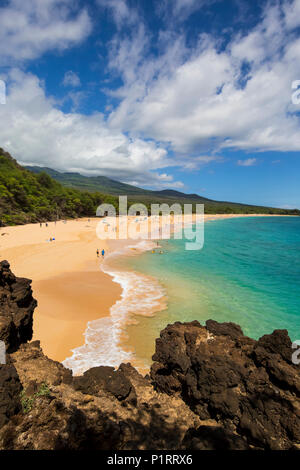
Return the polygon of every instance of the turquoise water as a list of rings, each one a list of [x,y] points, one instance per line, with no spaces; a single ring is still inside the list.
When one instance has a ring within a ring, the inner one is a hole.
[[[165,288],[168,296],[168,309],[158,313],[152,318],[138,317],[138,325],[128,326],[129,343],[135,344],[136,354],[146,362],[150,363],[155,339],[166,325],[175,321],[191,321],[196,319],[202,323],[211,318],[218,321],[231,321],[240,324],[245,334],[253,338],[257,338],[276,329],[287,329],[292,340],[300,339],[300,218],[264,217],[217,220],[205,223],[205,247],[199,251],[185,251],[184,240],[171,240],[161,243],[164,251],[163,255],[149,253],[130,259],[130,266],[137,271],[157,277]]]

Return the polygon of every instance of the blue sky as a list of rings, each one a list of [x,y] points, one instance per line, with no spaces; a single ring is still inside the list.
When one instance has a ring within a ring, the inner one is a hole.
[[[47,166],[63,171],[77,171],[86,175],[102,174],[128,183],[155,189],[171,188],[215,199],[285,207],[300,207],[299,177],[300,173],[300,144],[299,121],[300,105],[292,102],[292,82],[300,79],[300,0],[262,1],[250,0],[70,0],[0,0],[0,77],[7,85],[6,105],[0,105],[0,145],[12,153],[21,163]]]

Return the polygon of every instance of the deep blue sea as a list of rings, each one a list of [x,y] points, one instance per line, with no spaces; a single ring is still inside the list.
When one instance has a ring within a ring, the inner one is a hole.
[[[135,354],[149,364],[151,360],[155,339],[166,325],[175,321],[191,321],[196,319],[202,323],[209,319],[220,321],[231,321],[240,324],[245,334],[253,338],[257,338],[276,329],[287,329],[292,340],[300,339],[300,217],[250,217],[210,221],[205,223],[205,239],[204,248],[199,251],[185,251],[185,240],[172,240],[161,242],[164,254],[153,254],[149,252],[129,260],[130,265],[136,271],[156,277],[165,288],[168,298],[168,308],[151,318],[138,317],[138,324],[128,326],[129,344],[136,344],[135,338],[139,338]]]

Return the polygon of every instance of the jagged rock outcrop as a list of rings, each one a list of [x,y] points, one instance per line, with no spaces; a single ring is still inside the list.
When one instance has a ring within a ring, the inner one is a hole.
[[[149,379],[145,379],[129,364],[120,366],[116,372],[104,367],[94,368],[83,376],[72,378],[70,371],[58,363],[44,356],[38,342],[23,344],[18,351],[9,356],[16,370],[25,393],[25,400],[29,399],[30,407],[24,412],[20,413],[9,423],[0,430],[0,448],[19,449],[71,449],[75,450],[94,449],[108,450],[113,449],[179,449],[188,429],[197,427],[202,423],[194,412],[178,398],[169,396],[155,391]],[[47,393],[41,392],[43,383],[47,383]]]
[[[241,437],[240,436],[229,431],[220,426],[209,425],[209,426],[202,425],[197,429],[191,429],[187,432],[183,441],[183,449],[188,450],[250,450],[246,440]]]
[[[0,365],[0,428],[6,424],[12,416],[14,416],[21,411],[21,405],[20,394],[22,387],[16,370],[14,366],[10,364],[6,364],[4,365]]]
[[[3,260],[0,264],[0,340],[5,342],[7,352],[13,352],[24,342],[31,340],[32,336],[33,314],[35,308],[37,304],[36,300],[32,297],[31,281],[24,278],[18,278],[11,272],[9,263]]]
[[[153,358],[154,362],[151,369],[151,377],[156,389],[171,396],[179,396],[202,419],[214,419],[223,427],[225,432],[240,436],[248,446],[265,449],[293,449],[300,448],[300,386],[299,367],[291,363],[292,351],[291,342],[286,330],[278,330],[269,335],[265,335],[257,341],[244,336],[239,326],[232,324],[219,324],[209,320],[204,328],[196,321],[191,323],[170,325],[162,331],[160,337],[156,342],[156,352]],[[194,433],[190,431],[188,435],[199,442],[203,437],[203,428]],[[212,442],[213,433],[205,441]],[[236,445],[231,438],[231,448]]]
[[[95,367],[90,369],[83,374],[83,376],[78,377],[74,377],[73,383],[75,390],[78,390],[85,394],[93,395],[97,396],[100,390],[104,390],[110,393],[120,401],[125,400],[134,404],[136,404],[136,393],[134,387],[131,382],[122,371],[121,369],[115,371],[114,367],[107,367],[104,366],[100,367]]]
[[[156,343],[156,350],[150,376],[144,377],[129,364],[123,364],[116,370],[110,367],[94,367],[77,378],[61,364],[44,356],[39,341],[29,342],[32,332],[32,313],[36,304],[31,294],[30,281],[15,278],[9,270],[8,263],[1,263],[0,275],[1,303],[0,337],[7,339],[10,352],[7,356],[7,364],[0,366],[0,449],[110,450],[157,449],[223,450],[242,449],[300,449],[299,368],[291,363],[291,343],[286,331],[278,331],[264,336],[258,341],[245,337],[240,327],[231,323],[219,323],[209,320],[204,327],[197,322],[170,325],[162,331]],[[7,333],[10,323],[17,339]]]

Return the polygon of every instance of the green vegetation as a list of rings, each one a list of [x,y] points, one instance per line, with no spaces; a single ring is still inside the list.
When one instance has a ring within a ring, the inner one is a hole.
[[[154,191],[146,190],[112,180],[105,177],[85,177],[76,173],[62,173],[46,168],[32,167],[32,171],[19,165],[9,154],[0,148],[0,225],[13,225],[56,220],[60,219],[95,216],[97,207],[103,203],[111,204],[118,210],[118,199],[116,195],[128,195],[129,206],[137,202],[146,205],[149,212],[153,203],[160,204],[165,203],[171,205],[175,203],[186,204],[193,204],[194,210],[196,203],[205,204],[205,210],[206,214],[227,213],[244,213],[251,214],[255,213],[300,215],[300,210],[289,210],[247,205],[227,202],[220,202],[207,199],[195,194],[185,194],[174,190]]]
[[[25,396],[25,392],[24,389],[21,393],[21,402],[23,413],[25,414],[29,413],[32,409],[34,402],[34,396],[28,397]]]
[[[46,167],[28,166],[26,168],[32,172],[37,173],[45,172],[63,185],[67,187],[93,192],[98,191],[102,193],[109,194],[117,196],[122,195],[138,195],[151,194],[152,192],[134,186],[110,179],[104,176],[88,177],[82,175],[78,173],[63,173]]]
[[[40,387],[38,391],[34,396],[37,397],[46,396],[50,396],[50,391],[49,387],[47,383],[43,382]]]
[[[104,202],[112,204],[117,207],[117,198],[97,192],[93,193],[65,187],[53,179],[46,173],[34,174],[21,166],[7,153],[0,149],[0,225],[12,225],[55,220],[63,218],[75,218],[85,216],[94,216],[98,205]]]
[[[210,214],[224,214],[228,213],[240,214],[253,214],[257,213],[264,214],[283,214],[300,215],[300,210],[293,210],[280,209],[249,205],[227,202],[220,202],[205,198],[196,194],[185,194],[181,192],[172,190],[153,191],[140,188],[113,180],[103,176],[91,177],[87,177],[77,173],[62,173],[49,168],[33,167],[26,167],[36,173],[45,172],[65,186],[75,188],[92,192],[97,191],[113,195],[127,195],[129,204],[137,202],[145,204],[150,212],[151,203],[166,203],[170,205],[175,203],[186,204],[205,204],[205,213]]]
[[[23,413],[29,413],[32,409],[37,398],[44,396],[49,397],[51,392],[50,391],[48,384],[44,383],[42,383],[38,391],[32,395],[31,396],[27,396],[25,390],[22,390],[21,394],[20,394]]]

